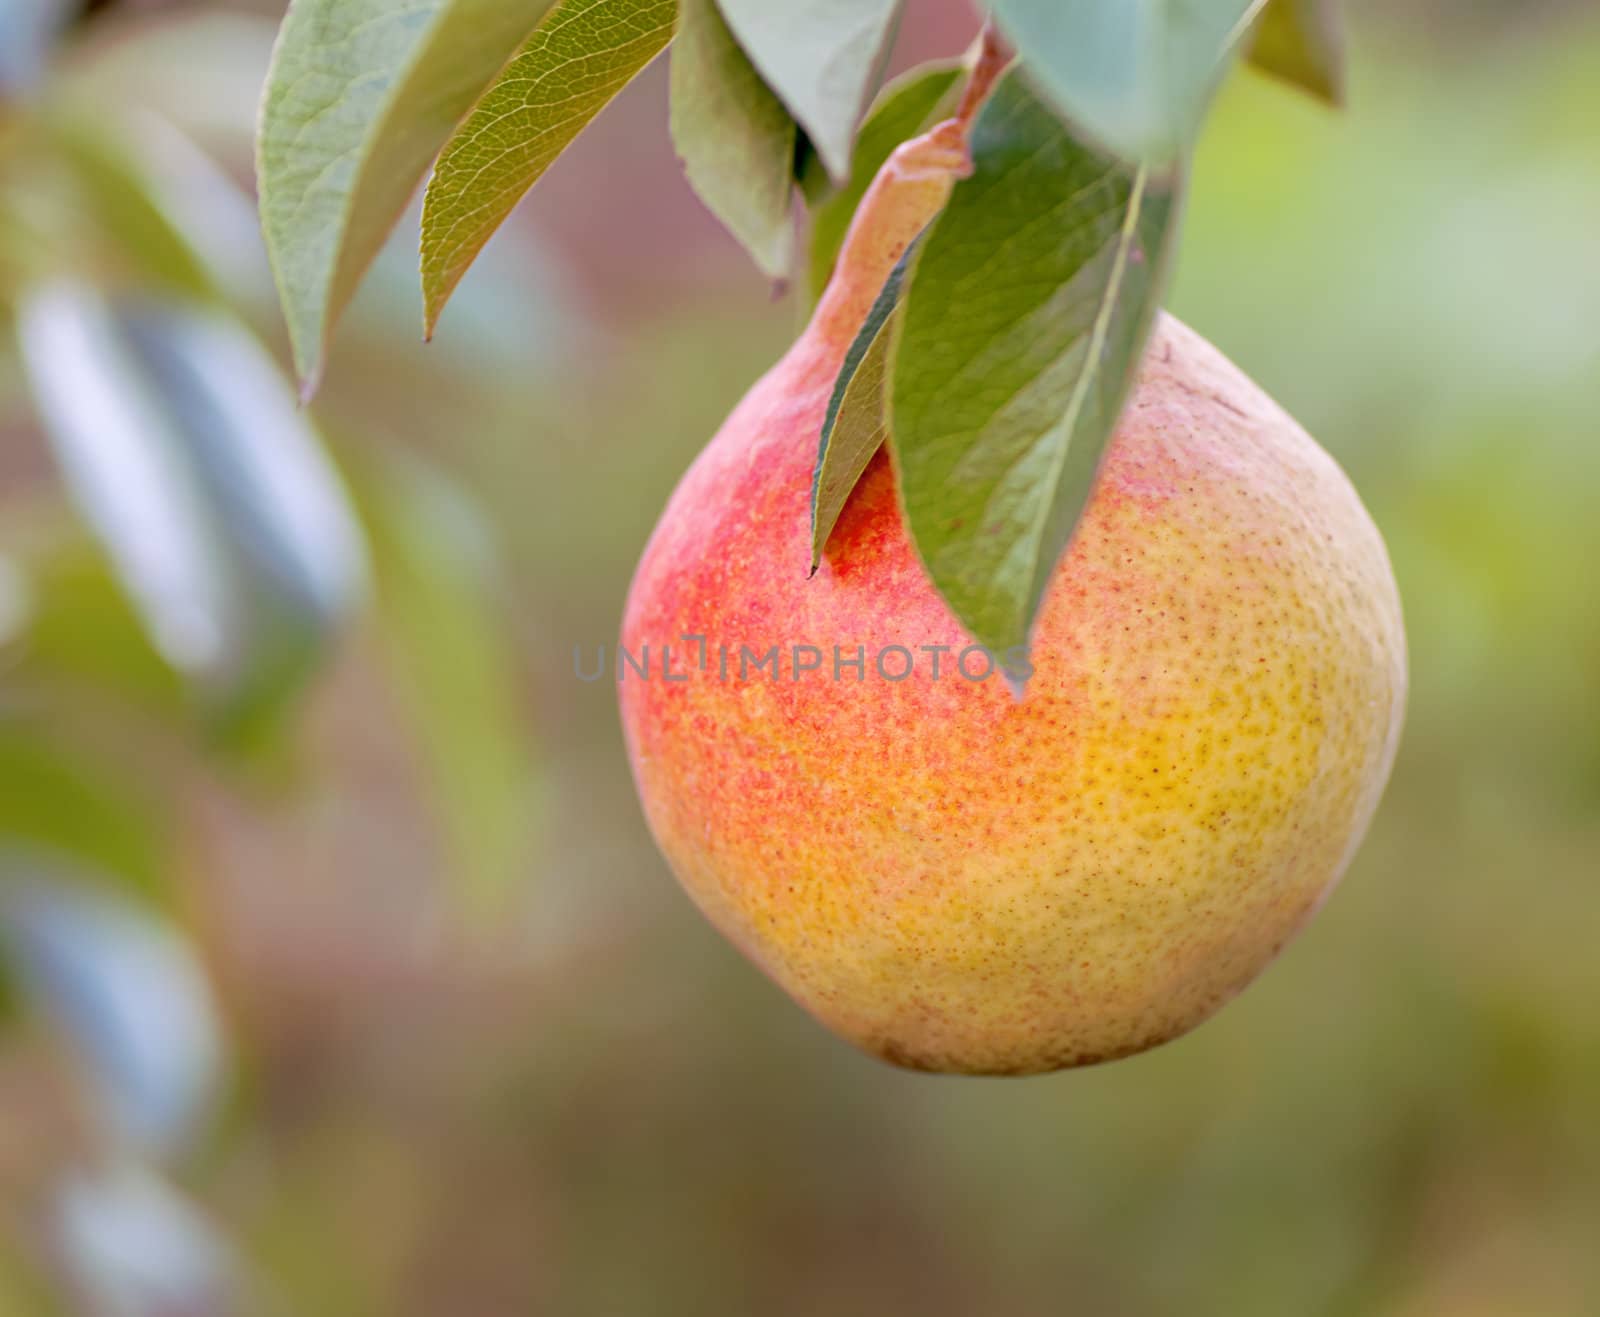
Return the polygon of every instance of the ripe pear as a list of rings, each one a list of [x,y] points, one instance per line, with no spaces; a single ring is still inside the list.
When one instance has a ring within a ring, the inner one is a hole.
[[[1314,913],[1347,868],[1387,781],[1402,720],[1407,664],[1398,593],[1381,537],[1342,470],[1283,410],[1199,335],[1163,314],[1073,541],[1055,568],[1030,640],[1031,676],[1019,698],[964,632],[925,574],[900,514],[889,456],[878,453],[847,503],[815,575],[810,570],[809,502],[820,424],[848,347],[898,257],[937,210],[960,168],[945,143],[896,153],[864,199],[831,283],[804,335],[744,399],[681,481],[644,553],[626,605],[618,672],[623,725],[648,823],[678,878],[712,922],[805,1008],[843,1037],[891,1063],[931,1071],[1020,1075],[1103,1061],[1152,1047],[1194,1028],[1255,978]]]

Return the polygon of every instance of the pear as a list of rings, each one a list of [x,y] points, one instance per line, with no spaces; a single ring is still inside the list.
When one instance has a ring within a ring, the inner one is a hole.
[[[959,141],[939,130],[897,151],[864,199],[832,280],[806,332],[744,399],[681,481],[644,553],[627,602],[618,659],[622,719],[639,792],[653,833],[682,885],[718,929],[820,1021],[866,1051],[905,1068],[976,1074],[1030,1074],[1130,1055],[1186,1033],[1250,983],[1309,919],[1344,873],[1375,809],[1394,757],[1406,692],[1406,650],[1397,588],[1381,537],[1342,470],[1284,411],[1199,335],[1163,314],[1071,545],[1054,569],[1030,642],[1031,677],[1017,696],[995,657],[975,648],[926,575],[900,514],[889,456],[878,453],[845,506],[818,571],[810,576],[810,490],[824,411],[848,347],[897,259],[942,203],[959,168]]]

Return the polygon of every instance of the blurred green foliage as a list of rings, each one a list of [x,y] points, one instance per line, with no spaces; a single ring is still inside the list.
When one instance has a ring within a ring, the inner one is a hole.
[[[1338,117],[1246,73],[1226,87],[1202,146],[1172,306],[1268,387],[1347,466],[1388,538],[1408,611],[1415,688],[1399,765],[1371,836],[1339,893],[1266,978],[1194,1035],[1133,1061],[1026,1082],[938,1080],[886,1070],[825,1035],[724,945],[675,889],[638,817],[608,688],[574,680],[572,647],[611,643],[631,567],[671,486],[747,383],[781,351],[793,319],[687,201],[636,185],[637,239],[693,277],[644,290],[618,286],[608,250],[539,194],[462,288],[435,346],[415,342],[413,229],[392,245],[353,311],[313,414],[362,512],[374,592],[284,714],[278,750],[261,763],[217,749],[184,682],[162,663],[51,470],[14,361],[0,360],[0,834],[69,851],[186,934],[210,971],[232,1047],[232,1093],[164,1166],[207,1225],[145,1191],[63,1199],[71,1174],[124,1152],[69,1096],[83,1068],[30,1011],[0,1038],[0,1312],[32,1315],[98,1290],[84,1228],[146,1212],[176,1269],[213,1256],[182,1232],[211,1230],[236,1262],[241,1309],[346,1317],[457,1314],[1124,1314],[1128,1317],[1588,1317],[1600,1307],[1600,958],[1600,594],[1588,583],[1600,536],[1590,505],[1600,472],[1599,18],[1590,7],[1365,7],[1353,24],[1349,110]],[[248,178],[249,100],[271,26],[205,12],[97,35],[58,77],[59,91],[159,113],[236,181]],[[285,358],[258,252],[235,243],[215,294]],[[617,104],[623,135],[658,122],[662,79],[648,76]],[[601,137],[552,171],[614,178],[616,141]],[[69,187],[64,211],[84,233],[119,203]],[[167,196],[196,196],[194,174],[157,149]],[[116,284],[126,244],[99,236],[95,268]],[[0,189],[18,167],[0,144]],[[29,224],[48,185],[29,182]]]

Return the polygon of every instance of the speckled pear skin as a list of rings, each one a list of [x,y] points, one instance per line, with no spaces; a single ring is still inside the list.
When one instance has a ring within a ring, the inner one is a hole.
[[[623,667],[620,707],[637,783],[652,831],[684,887],[717,927],[810,1012],[846,1039],[899,1066],[971,1074],[1026,1074],[1103,1061],[1147,1049],[1193,1029],[1256,977],[1313,914],[1343,873],[1372,816],[1395,754],[1407,684],[1398,593],[1381,538],[1339,466],[1284,412],[1207,342],[1169,316],[1160,319],[1092,500],[1047,592],[1030,651],[1034,672],[1019,701],[999,675],[972,682],[953,667],[969,640],[932,587],[905,532],[886,455],[879,453],[847,505],[819,570],[809,580],[809,496],[819,425],[845,349],[906,234],[858,234],[810,329],[742,402],[678,486],[644,554],[625,609],[622,648],[651,654],[649,678]],[[913,675],[890,682],[873,660],[892,644],[913,652]],[[781,648],[780,674],[739,666],[742,646],[759,655]],[[793,673],[792,647],[811,645],[827,656],[820,670]],[[866,678],[832,661],[866,650]],[[928,646],[950,646],[935,680]]]

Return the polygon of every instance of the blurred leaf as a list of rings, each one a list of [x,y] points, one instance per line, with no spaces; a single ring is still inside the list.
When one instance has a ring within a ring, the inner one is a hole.
[[[94,871],[157,908],[169,908],[172,896],[165,868],[168,847],[166,805],[135,774],[132,779],[105,770],[84,755],[72,755],[36,731],[8,720],[0,722],[0,838],[23,842],[82,858]]]
[[[211,990],[196,957],[167,924],[108,892],[109,879],[88,876],[48,854],[8,847],[0,851],[0,934],[10,949],[20,984],[69,1037],[95,1085],[95,1097],[118,1132],[157,1154],[174,1151],[208,1109],[219,1082],[222,1043]]]
[[[885,411],[886,372],[893,317],[898,309],[905,273],[921,242],[914,242],[895,266],[848,351],[836,381],[822,427],[811,500],[812,572],[820,563],[825,545],[849,496],[869,462],[888,435]]]
[[[1270,0],[1256,25],[1250,44],[1248,58],[1251,64],[1293,84],[1334,105],[1343,105],[1345,88],[1345,43],[1339,0]]]
[[[205,281],[205,289],[236,305],[258,305],[272,295],[272,278],[260,232],[254,200],[215,160],[167,120],[153,115],[131,116],[122,133],[104,138],[103,149],[120,153],[134,183],[177,240],[184,244]]]
[[[283,8],[274,16],[208,5],[168,7],[152,20],[120,24],[114,40],[85,42],[55,75],[51,92],[95,102],[110,120],[127,114],[154,115],[232,170],[244,171],[251,162],[261,94]]]
[[[475,508],[435,470],[391,461],[357,481],[372,547],[378,614],[388,660],[417,734],[448,849],[461,878],[468,907],[488,919],[503,914],[526,847],[535,800],[535,770],[529,755],[516,674],[495,597],[492,552]]]
[[[427,333],[431,335],[444,305],[475,257],[522,197],[593,118],[666,46],[673,33],[678,0],[562,0],[547,14],[531,38],[484,95],[441,153],[428,186],[423,214],[421,263]]]
[[[59,174],[52,154],[41,146],[35,127],[38,115],[30,111],[28,117],[7,123],[0,105],[0,313],[8,320],[20,290],[46,272],[63,264],[58,255],[63,245],[63,232],[71,228],[76,217],[63,205]],[[15,354],[0,351],[0,376],[7,374]],[[7,138],[7,129],[17,124],[16,131]]]
[[[66,25],[74,6],[65,0],[4,0],[0,5],[0,103],[16,94],[28,91],[37,83],[58,34]]]
[[[57,159],[70,168],[72,178],[82,193],[82,211],[105,237],[128,256],[133,273],[145,284],[202,300],[214,294],[209,274],[186,239],[155,200],[127,142],[115,140],[102,126],[58,116],[49,121],[48,134]]]
[[[816,206],[812,220],[809,265],[811,299],[819,298],[833,271],[837,256],[861,198],[896,146],[924,131],[953,108],[964,65],[959,61],[942,61],[919,65],[885,87],[876,100],[857,138],[850,182]]]
[[[1102,0],[994,0],[993,11],[1036,83],[1089,137],[1131,162],[1166,163],[1183,153],[1196,138],[1205,109],[1261,0],[1127,0],[1109,5]]]
[[[1174,190],[1140,169],[1119,165],[1080,144],[1016,69],[1002,78],[975,123],[971,139],[974,173],[956,185],[950,203],[926,236],[911,267],[891,355],[891,437],[909,529],[936,587],[977,641],[998,652],[1025,644],[1045,585],[1075,526],[1139,363],[1164,280],[1176,208]]]
[[[167,1182],[135,1161],[125,1160],[94,1171],[69,1174],[56,1188],[52,1223],[55,1251],[96,1317],[179,1317],[238,1312],[236,1261],[210,1221]]]
[[[671,62],[670,129],[674,145],[684,164],[688,179],[706,205],[744,245],[763,272],[775,278],[787,275],[792,263],[793,229],[791,210],[796,127],[788,111],[763,82],[720,15],[715,0],[682,0]]]
[[[249,736],[301,682],[361,587],[362,549],[336,476],[269,358],[241,327],[220,314],[151,303],[114,306],[81,287],[58,283],[33,292],[20,309],[19,325],[25,361],[46,425],[75,498],[105,544],[156,645],[173,666],[197,681],[233,735]]]
[[[791,0],[779,5],[766,0],[718,0],[727,25],[760,74],[803,128],[832,179],[841,184],[850,176],[852,138],[887,55],[899,17],[900,0]]]
[[[0,575],[12,582],[23,604],[13,623],[0,622],[0,649],[11,675],[20,682],[65,680],[104,689],[139,706],[170,716],[184,712],[184,691],[177,675],[156,651],[104,553],[79,524],[53,526],[47,534],[31,537],[13,559],[0,558]]]
[[[552,6],[553,0],[421,0],[399,7],[382,0],[297,0],[284,19],[266,86],[260,120],[257,173],[263,229],[287,318],[298,373],[307,392],[315,389],[331,329],[431,161],[461,119]]]

